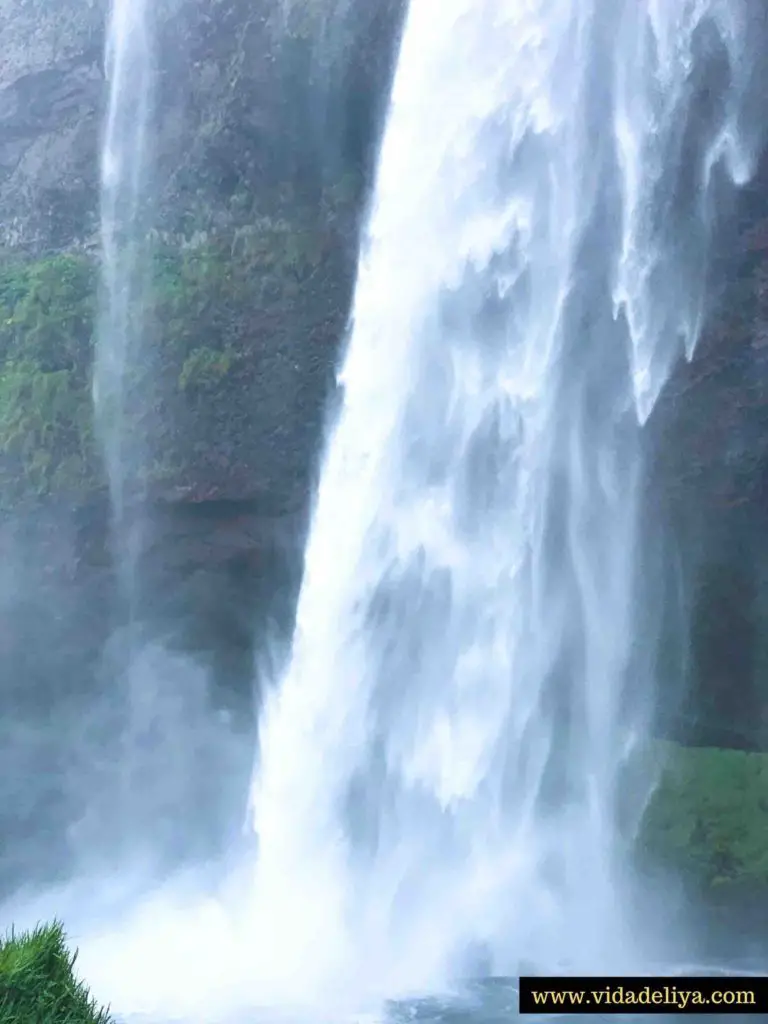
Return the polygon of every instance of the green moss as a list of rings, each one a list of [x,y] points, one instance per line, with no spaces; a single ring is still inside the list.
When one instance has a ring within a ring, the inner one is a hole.
[[[179,387],[184,391],[194,389],[209,389],[219,384],[230,370],[234,357],[232,351],[216,352],[201,346],[192,350],[183,363],[179,378]]]
[[[640,840],[642,857],[675,869],[685,878],[710,891],[720,887],[768,888],[768,754],[706,748],[684,748],[671,743],[659,743],[659,752],[665,764],[659,785],[645,815]]]
[[[16,936],[12,933],[0,942],[0,1024],[110,1024],[111,1018],[107,1010],[99,1007],[89,994],[85,985],[77,979],[74,969],[77,954],[68,951],[62,925],[56,922]]]
[[[260,370],[265,345],[281,346],[285,338],[307,330],[313,319],[324,322],[338,298],[328,271],[337,231],[336,217],[346,218],[353,184],[345,178],[327,191],[319,211],[299,207],[290,188],[276,191],[269,216],[251,200],[222,226],[193,229],[188,236],[168,235],[154,244],[144,337],[148,357],[128,368],[124,410],[133,436],[146,440],[137,446],[151,463],[194,463],[197,454],[189,451],[190,421],[201,424],[200,436],[214,442],[242,429],[230,426],[232,389],[246,389]],[[84,254],[67,253],[28,262],[16,257],[0,264],[0,505],[12,506],[25,498],[65,492],[80,494],[103,484],[100,453],[94,437],[91,395],[92,360],[98,303],[98,264]]]
[[[330,244],[327,234],[317,226],[292,223],[280,217],[254,217],[248,223],[225,230],[205,233],[185,245],[170,244],[158,249],[154,257],[153,294],[150,316],[154,323],[157,347],[169,381],[175,381],[176,390],[191,396],[194,391],[210,390],[227,379],[239,361],[249,358],[255,324],[272,323],[273,334],[293,319],[302,293],[310,293],[322,268]]]
[[[81,489],[95,474],[95,456],[90,407],[90,379],[95,308],[96,273],[93,263],[84,256],[68,254],[31,262],[8,261],[0,266],[0,477],[5,501],[23,493],[41,494],[60,484]]]
[[[9,261],[0,266],[0,357],[4,360],[22,357],[34,361],[42,372],[54,372],[60,370],[87,371],[90,361],[95,307],[96,268],[89,258],[75,254],[65,254],[31,262]]]
[[[323,237],[319,232],[297,228],[284,221],[265,218],[234,230],[206,236],[189,246],[168,245],[155,254],[153,313],[159,326],[164,351],[185,349],[184,358],[191,353],[193,347],[219,348],[217,327],[223,323],[221,315],[241,310],[246,303],[251,310],[268,305],[272,308],[288,309],[298,293],[297,286],[306,284],[323,260]],[[199,345],[203,334],[206,338],[205,346]]]

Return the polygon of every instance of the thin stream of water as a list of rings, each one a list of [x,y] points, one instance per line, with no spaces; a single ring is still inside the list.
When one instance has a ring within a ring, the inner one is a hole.
[[[112,0],[107,28],[105,71],[109,89],[101,152],[101,197],[102,293],[96,343],[93,390],[96,427],[102,445],[110,487],[116,554],[125,578],[124,585],[130,589],[134,554],[128,516],[126,485],[131,483],[144,452],[138,449],[136,425],[129,419],[128,398],[131,376],[140,364],[145,326],[145,310],[148,285],[148,195],[151,187],[150,130],[153,105],[154,57],[151,6],[143,0]]]

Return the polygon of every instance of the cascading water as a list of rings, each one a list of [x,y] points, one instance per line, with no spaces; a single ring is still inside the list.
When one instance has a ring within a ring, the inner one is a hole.
[[[434,985],[473,956],[486,971],[513,973],[521,961],[604,973],[631,962],[622,883],[623,820],[633,817],[621,784],[653,703],[653,681],[637,630],[641,429],[681,348],[691,354],[703,311],[706,254],[718,187],[748,178],[753,146],[745,116],[752,63],[746,4],[715,0],[411,0],[353,308],[350,344],[341,376],[344,399],[320,482],[289,668],[265,705],[251,805],[258,849],[253,913],[269,935],[269,969],[254,948],[257,976],[279,970],[286,984],[370,985],[381,991]]]
[[[169,185],[158,159],[158,140],[169,111],[168,93],[162,108],[159,26],[180,13],[182,3],[154,4],[148,0],[112,0],[107,28],[105,62],[108,96],[101,155],[101,237],[102,281],[93,388],[96,430],[102,446],[110,490],[113,561],[118,581],[118,598],[113,630],[105,647],[101,675],[105,682],[100,701],[91,703],[83,761],[100,760],[90,779],[88,806],[70,833],[78,863],[120,862],[124,868],[153,874],[224,840],[226,813],[220,787],[205,782],[217,772],[232,771],[248,758],[224,718],[212,712],[209,669],[167,641],[167,607],[178,595],[178,583],[158,556],[158,519],[150,491],[152,470],[167,456],[167,434],[156,430],[169,395],[163,391],[163,323],[158,321],[155,296],[158,212],[154,194]]]
[[[94,419],[109,484],[112,553],[118,581],[120,606],[119,623],[105,653],[105,672],[111,680],[105,709],[94,712],[102,717],[101,731],[110,734],[110,779],[103,793],[93,794],[87,814],[76,830],[81,847],[98,849],[105,822],[110,821],[110,836],[127,847],[152,840],[137,834],[142,818],[153,819],[142,774],[152,779],[158,768],[146,752],[159,746],[152,734],[157,732],[158,702],[154,691],[157,657],[143,645],[138,624],[141,599],[139,561],[146,526],[140,499],[142,468],[148,462],[146,414],[151,402],[146,383],[150,372],[151,352],[147,337],[152,183],[150,138],[155,76],[151,5],[143,0],[111,0],[104,58],[108,97],[101,152],[101,291],[93,379]]]
[[[127,421],[130,374],[137,369],[145,327],[144,319],[147,288],[148,225],[146,215],[149,186],[148,132],[152,109],[153,53],[148,4],[142,0],[113,0],[110,10],[105,57],[105,71],[109,89],[101,159],[101,207],[102,293],[95,359],[93,391],[96,425],[104,454],[110,489],[116,554],[128,603],[132,603],[135,539],[128,515],[126,485],[135,474],[142,455],[135,425]]]

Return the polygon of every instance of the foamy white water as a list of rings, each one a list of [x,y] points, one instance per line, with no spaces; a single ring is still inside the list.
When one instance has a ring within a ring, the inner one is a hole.
[[[629,321],[634,389],[641,422],[648,418],[682,345],[691,359],[703,321],[711,229],[716,215],[713,172],[721,166],[735,185],[744,185],[752,175],[762,129],[759,119],[749,116],[755,93],[753,75],[762,37],[759,6],[740,0],[697,0],[671,5],[661,0],[647,0],[639,4],[625,4],[617,29],[616,92],[613,127],[621,174],[623,230],[613,299]],[[709,75],[713,89],[709,96],[702,95],[702,77]],[[696,133],[695,118],[702,118],[706,130]],[[687,180],[688,196],[675,192]]]
[[[287,978],[314,972],[330,985],[367,983],[382,989],[440,984],[470,950],[493,972],[514,971],[521,957],[549,968],[565,963],[605,971],[633,958],[624,911],[619,813],[622,773],[642,737],[654,692],[646,660],[637,656],[638,492],[642,471],[640,432],[676,355],[693,349],[702,314],[704,259],[712,224],[708,193],[720,164],[736,184],[747,179],[752,154],[741,129],[749,41],[739,3],[552,0],[412,0],[402,45],[343,371],[344,405],[328,451],[309,543],[291,664],[265,708],[252,800],[259,845],[254,914],[269,922],[270,940]],[[726,62],[734,77],[714,79],[727,90],[709,113],[696,108],[696,143],[685,145],[687,127],[712,61]],[[684,246],[673,233],[691,232]]]
[[[249,1002],[288,1009],[302,1003],[317,1022],[404,992],[442,989],[457,971],[514,974],[521,965],[604,974],[639,968],[626,895],[626,853],[647,787],[626,787],[624,774],[644,740],[653,698],[652,639],[639,632],[641,432],[675,358],[693,349],[703,316],[704,276],[718,188],[747,178],[756,141],[748,115],[755,39],[738,0],[411,0],[352,311],[351,339],[341,375],[345,400],[327,450],[309,541],[291,662],[265,703],[251,805],[259,852],[249,872],[231,879],[229,891],[194,900],[184,891],[160,894],[84,948],[83,965],[97,993],[118,1009],[212,1021]]]

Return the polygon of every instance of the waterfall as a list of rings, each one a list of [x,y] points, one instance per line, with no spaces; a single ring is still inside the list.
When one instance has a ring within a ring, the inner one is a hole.
[[[750,175],[754,149],[749,107],[755,40],[740,0],[411,0],[397,67],[340,380],[344,401],[329,442],[316,500],[290,662],[264,706],[250,808],[258,843],[252,914],[265,939],[253,955],[257,978],[276,972],[290,986],[429,987],[462,968],[514,973],[521,963],[608,973],[633,959],[625,893],[626,850],[642,798],[630,799],[623,779],[647,733],[654,697],[652,638],[639,634],[643,428],[676,358],[693,350],[705,310],[707,259],[719,196]]]
[[[150,380],[152,353],[147,333],[150,290],[152,159],[150,139],[155,74],[151,4],[142,0],[111,0],[104,61],[108,92],[101,151],[101,283],[93,382],[94,421],[109,485],[112,557],[118,586],[118,620],[104,652],[104,671],[110,683],[99,714],[110,748],[110,770],[102,773],[102,788],[91,794],[90,805],[77,831],[81,856],[89,856],[112,843],[125,852],[153,845],[149,825],[157,816],[156,805],[172,768],[158,773],[157,762],[166,751],[158,739],[158,719],[168,711],[159,698],[163,678],[156,668],[157,654],[147,648],[140,631],[142,595],[139,560],[146,537],[146,514],[140,490],[149,455],[147,417],[151,403]],[[172,731],[165,720],[163,738]]]
[[[131,404],[131,377],[140,368],[147,289],[149,167],[148,134],[152,111],[153,55],[149,4],[143,0],[112,0],[107,31],[105,70],[109,88],[101,156],[101,300],[97,334],[93,388],[96,429],[102,447],[109,483],[113,525],[113,539],[129,609],[133,602],[133,578],[137,539],[128,508],[143,455],[136,416]]]

